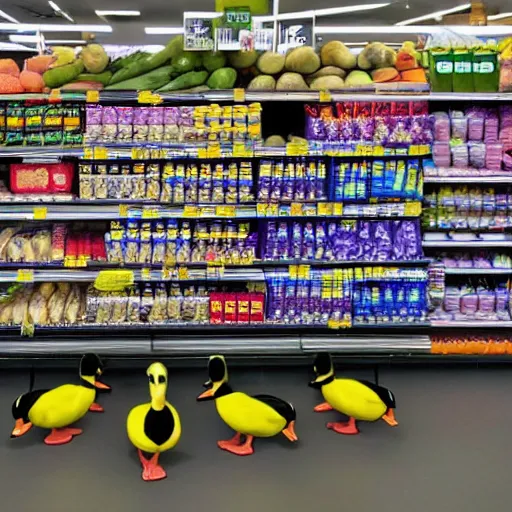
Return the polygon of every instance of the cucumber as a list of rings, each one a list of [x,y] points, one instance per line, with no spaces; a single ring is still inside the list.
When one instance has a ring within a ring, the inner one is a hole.
[[[104,86],[108,85],[112,77],[112,71],[104,71],[101,73],[96,74],[90,73],[81,73],[75,81],[86,82],[97,82],[103,84]]]
[[[203,85],[206,81],[208,77],[209,73],[206,71],[191,71],[176,78],[166,85],[158,90],[157,92],[168,92],[187,89],[198,86]]]
[[[43,75],[43,79],[46,86],[50,88],[57,88],[75,80],[84,70],[84,65],[83,60],[79,59],[72,63],[47,70]]]
[[[161,67],[150,72],[118,83],[112,84],[106,87],[105,90],[132,90],[141,91],[148,90],[152,91],[160,88],[169,82],[172,69],[172,65]]]

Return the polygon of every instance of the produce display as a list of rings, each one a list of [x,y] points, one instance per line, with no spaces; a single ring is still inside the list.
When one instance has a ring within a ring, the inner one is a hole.
[[[444,299],[441,305],[434,310],[430,315],[430,320],[440,320],[445,321],[449,320],[458,321],[508,321],[511,319],[510,310],[510,290],[507,282],[488,283],[486,279],[481,279],[476,284],[466,283],[459,286],[446,286],[445,290]]]
[[[512,269],[512,258],[507,254],[484,250],[473,252],[443,252],[436,255],[438,260],[447,268],[452,268],[469,269],[473,268],[478,269]]]
[[[421,237],[419,227],[419,221],[403,221],[339,221],[335,222],[315,221],[292,222],[288,221],[269,221],[263,227],[261,258],[267,261],[292,260],[319,261],[381,261],[418,260],[422,259]]]
[[[404,277],[390,269],[390,277],[382,281],[383,269],[372,268],[362,269],[311,269],[306,276],[292,276],[278,272],[266,273],[268,294],[267,322],[314,325],[342,325],[340,326],[412,323],[426,322],[427,312],[427,289],[426,272],[420,270],[412,271]]]
[[[498,108],[476,107],[471,107],[463,111],[453,110],[448,113],[444,112],[436,112],[434,128],[435,141],[433,145],[433,160],[425,163],[425,174],[446,176],[470,174],[475,175],[498,174],[512,171],[512,107],[504,105]]]
[[[434,354],[438,354],[447,355],[451,354],[480,355],[512,355],[512,340],[508,336],[500,334],[485,335],[471,334],[463,334],[461,335],[451,335],[433,336],[431,339],[432,346],[430,351]]]
[[[512,193],[506,186],[498,189],[492,187],[460,185],[462,186],[442,186],[424,195],[423,226],[427,229],[474,230],[484,231],[491,229],[512,227]]]
[[[215,104],[192,107],[179,106],[175,107],[141,107],[88,105],[86,112],[86,130],[85,139],[86,143],[175,142],[187,142],[216,141],[226,142],[235,141],[261,141],[261,104],[254,103],[248,105],[220,106]]]

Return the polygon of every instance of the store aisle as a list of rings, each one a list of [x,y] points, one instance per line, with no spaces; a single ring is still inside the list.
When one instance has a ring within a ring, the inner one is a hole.
[[[380,383],[393,390],[397,398],[399,427],[392,429],[383,422],[362,426],[360,437],[341,436],[325,429],[325,422],[335,417],[334,413],[314,414],[311,408],[322,400],[319,393],[306,386],[309,377],[306,369],[286,370],[230,370],[230,380],[235,387],[250,393],[271,393],[294,402],[298,415],[296,430],[301,441],[294,446],[282,436],[278,439],[255,441],[255,455],[241,459],[218,449],[215,441],[232,435],[218,417],[213,403],[195,403],[195,396],[201,392],[206,371],[172,371],[168,398],[177,408],[182,418],[183,436],[177,448],[161,458],[170,476],[165,482],[146,483],[141,480],[138,459],[125,434],[125,418],[131,406],[147,399],[147,382],[143,369],[131,375],[111,372],[104,379],[115,388],[112,394],[101,399],[107,410],[105,414],[89,414],[81,423],[86,432],[67,446],[47,447],[42,442],[45,432],[34,429],[21,439],[10,440],[12,401],[29,386],[28,374],[3,371],[0,377],[0,424],[4,439],[0,444],[0,487],[3,509],[20,511],[65,512],[165,510],[224,512],[297,511],[323,510],[432,511],[462,510],[466,512],[504,509],[508,504],[512,464],[509,445],[512,434],[512,375],[507,369],[424,369],[410,368],[381,370]],[[74,380],[72,372],[36,372],[36,387],[47,387]],[[372,373],[363,371],[353,375],[372,379]]]

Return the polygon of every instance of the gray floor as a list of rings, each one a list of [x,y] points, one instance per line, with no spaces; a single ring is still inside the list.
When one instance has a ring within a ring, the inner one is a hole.
[[[512,413],[512,375],[507,369],[447,369],[426,370],[408,368],[382,370],[379,382],[393,390],[397,398],[399,427],[392,429],[382,422],[362,426],[360,436],[342,436],[326,429],[325,422],[336,417],[333,413],[314,414],[311,408],[321,401],[319,393],[307,387],[307,370],[230,371],[232,385],[249,393],[268,392],[292,401],[298,412],[297,432],[300,442],[293,445],[284,438],[255,441],[255,455],[242,458],[220,451],[216,446],[216,440],[230,437],[231,433],[216,414],[213,403],[195,403],[206,376],[204,371],[181,371],[171,373],[168,397],[182,417],[183,435],[177,449],[161,457],[170,477],[162,482],[146,483],[141,480],[138,458],[125,433],[125,420],[130,407],[147,400],[147,381],[143,370],[131,375],[109,373],[104,379],[114,387],[114,393],[101,399],[107,410],[105,414],[90,414],[80,423],[86,432],[68,445],[50,448],[42,443],[45,432],[34,429],[21,439],[10,440],[9,435],[13,425],[10,410],[13,399],[28,388],[27,373],[1,372],[0,423],[4,438],[0,445],[0,492],[3,510],[55,512],[169,510],[198,512],[309,511],[313,509],[395,512],[504,510],[510,504]],[[36,387],[52,386],[72,380],[72,374],[37,371]],[[362,371],[354,375],[372,379],[372,373]]]

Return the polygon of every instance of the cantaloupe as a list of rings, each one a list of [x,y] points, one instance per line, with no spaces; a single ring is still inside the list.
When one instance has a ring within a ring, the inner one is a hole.
[[[9,58],[5,58],[7,59],[0,59],[0,73],[3,74],[7,74],[15,77],[19,77],[20,73],[20,70],[18,66],[14,60]]]
[[[421,83],[427,83],[427,79],[425,71],[423,68],[415,68],[417,69],[408,70],[401,72],[401,80],[403,81]]]
[[[41,74],[41,75],[50,68],[51,64],[57,59],[54,55],[40,55],[25,60],[25,69],[28,71],[35,72]]]
[[[20,73],[19,79],[22,86],[26,92],[37,93],[41,93],[45,86],[44,81],[41,74],[31,71],[25,70]]]
[[[19,78],[5,73],[0,73],[0,94],[10,94],[23,93],[24,89],[21,84]]]
[[[385,67],[387,68],[382,68],[374,70],[371,74],[373,81],[377,83],[388,82],[393,80],[400,75],[396,68],[392,67]]]
[[[398,51],[397,58],[395,66],[398,71],[403,71],[417,68],[418,64],[417,60],[414,55],[404,51]]]

